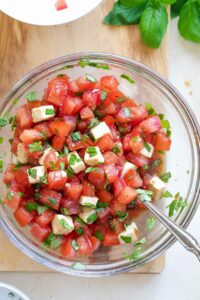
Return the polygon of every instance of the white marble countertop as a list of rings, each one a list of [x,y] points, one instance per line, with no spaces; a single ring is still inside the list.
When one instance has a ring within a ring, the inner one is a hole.
[[[76,299],[86,300],[91,299],[100,300],[138,299],[142,300],[146,299],[153,300],[200,300],[200,266],[196,258],[177,243],[167,252],[167,258],[166,267],[162,274],[156,275],[122,275],[111,278],[103,278],[87,279],[71,277],[62,274],[52,273],[0,273],[0,280],[14,285],[22,289],[33,300],[55,300]],[[197,117],[200,121],[200,84],[199,80],[200,62],[200,45],[194,44],[183,40],[179,35],[177,31],[176,21],[172,21],[170,32],[169,48],[170,69],[169,78],[185,97],[196,114]],[[200,242],[200,208],[188,229]],[[187,87],[185,83],[186,80],[192,84]]]

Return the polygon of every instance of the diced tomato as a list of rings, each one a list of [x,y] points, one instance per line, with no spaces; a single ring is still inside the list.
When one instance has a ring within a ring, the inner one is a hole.
[[[171,143],[171,139],[168,137],[167,136],[164,132],[160,132],[156,133],[156,134],[154,138],[154,146],[157,151],[169,151],[170,149]]]
[[[62,195],[59,193],[53,190],[44,189],[40,191],[40,202],[43,204],[47,205],[52,208],[56,210],[58,210],[60,207]]]
[[[93,236],[89,237],[89,239],[93,249],[92,251],[94,252],[95,251],[99,248],[101,244],[100,240],[95,237],[96,236]]]
[[[86,255],[90,256],[92,254],[93,248],[92,244],[88,237],[87,237],[83,235],[81,236],[79,236],[76,241],[79,247],[79,250],[78,251],[80,255]]]
[[[102,102],[99,108],[101,113],[109,115],[113,115],[117,113],[117,108],[116,104],[112,102],[108,97],[107,99]]]
[[[100,222],[100,223],[104,224],[109,220],[111,213],[110,209],[111,208],[108,207],[104,208],[98,212],[97,211],[98,219]]]
[[[114,124],[115,122],[115,121],[114,117],[110,116],[111,115],[107,115],[101,120],[103,121],[109,126]]]
[[[103,154],[105,160],[104,163],[105,165],[116,164],[118,163],[118,158],[116,154],[112,152],[108,151]]]
[[[127,160],[136,165],[139,167],[142,167],[149,164],[149,159],[146,157],[140,154],[134,154],[131,152],[129,152],[126,156]]]
[[[67,208],[68,210],[69,215],[74,215],[78,214],[80,209],[80,205],[78,201],[75,201],[67,198],[63,198],[61,204],[61,205],[63,208]]]
[[[117,141],[118,143],[120,140],[120,135],[115,125],[113,124],[114,125],[110,125],[109,128],[110,128],[112,137],[115,142]]]
[[[69,133],[71,128],[70,128],[69,124],[65,123],[64,121],[54,120],[55,121],[51,121],[49,125],[50,130],[56,135],[62,138],[65,138]]]
[[[67,197],[72,200],[75,201],[79,200],[83,188],[82,184],[74,182],[70,182],[72,183],[68,183],[65,188],[65,192]]]
[[[95,195],[95,190],[94,185],[91,185],[88,181],[84,180],[82,183],[83,186],[82,193],[83,196],[87,196],[94,197]]]
[[[46,101],[52,103],[52,104],[57,106],[61,106],[68,93],[68,78],[65,76],[61,76],[63,77],[57,77],[51,80],[48,84],[48,89],[47,89],[45,97],[46,97]]]
[[[111,220],[110,223],[110,225],[111,223],[114,229],[114,231],[117,235],[118,234],[124,230],[124,226],[123,222],[122,222],[117,218],[115,218]]]
[[[15,178],[14,173],[14,169],[15,165],[12,163],[10,164],[9,164],[6,171],[4,175],[3,182],[8,185],[11,184],[12,180]]]
[[[30,185],[28,179],[27,171],[29,168],[29,166],[23,166],[19,168],[15,171],[14,175],[15,173],[15,178],[17,182],[18,183],[23,186],[28,186]]]
[[[94,116],[93,112],[92,111],[89,107],[86,106],[82,108],[80,112],[80,116],[82,120],[92,119]]]
[[[136,126],[137,125],[148,116],[148,113],[146,109],[142,106],[138,106],[136,107],[131,107],[129,108],[125,107],[120,110],[116,117],[118,122],[122,123],[131,122],[132,122],[132,124]]]
[[[68,82],[68,86],[70,94],[72,94],[74,97],[75,94],[80,92],[79,88],[76,82],[76,80],[69,79]]]
[[[27,211],[24,207],[20,207],[14,212],[14,216],[16,220],[22,228],[23,227],[24,227],[28,225],[33,219],[33,217],[31,213]]]
[[[13,142],[12,140],[11,151],[14,155],[15,154],[17,153],[18,144],[21,142],[19,138],[18,137],[14,137]]]
[[[44,162],[44,164],[47,169],[54,170],[59,168],[58,163],[58,158],[54,150],[50,150],[46,156]]]
[[[81,76],[83,77],[79,77],[76,81],[76,82],[78,86],[80,91],[83,92],[87,90],[93,89],[95,86],[95,82],[93,82],[87,79],[86,76]]]
[[[112,137],[108,134],[107,134],[103,136],[96,144],[100,149],[102,152],[111,150],[115,145],[115,143],[113,141]]]
[[[72,245],[72,241],[71,239],[67,239],[67,241],[61,246],[60,250],[61,254],[63,257],[72,258],[76,255],[76,252]]]
[[[58,190],[64,189],[65,185],[65,184],[67,181],[67,176],[63,176],[63,171],[59,170],[57,171],[52,171],[48,173],[48,185],[49,189],[53,189]]]
[[[54,134],[50,131],[50,130],[47,122],[43,122],[39,124],[34,127],[34,129],[41,133],[44,138],[44,139],[49,138]]]
[[[123,149],[126,151],[130,151],[131,149],[130,144],[131,138],[132,140],[132,135],[130,134],[126,134],[123,138]]]
[[[113,200],[113,196],[109,191],[102,189],[101,191],[100,189],[97,193],[97,196],[101,202],[111,202]]]
[[[120,193],[117,198],[117,201],[120,203],[124,204],[128,204],[132,201],[137,197],[137,192],[135,190],[128,186],[126,186]]]
[[[19,126],[22,128],[29,128],[31,127],[33,122],[31,113],[27,105],[25,105],[23,106],[17,110],[16,116],[15,119],[18,124],[19,122]]]
[[[66,141],[69,149],[70,151],[74,151],[78,150],[82,148],[84,148],[84,141],[81,139],[77,141],[73,142],[72,138],[73,137],[69,136]]]
[[[109,91],[114,90],[116,90],[119,84],[118,80],[113,76],[105,76],[103,77],[102,77],[100,81],[103,87],[104,88]]]
[[[21,141],[25,144],[29,144],[37,141],[41,141],[43,139],[43,135],[41,133],[34,129],[29,129],[28,131],[26,128],[20,136]]]
[[[46,227],[53,219],[56,214],[55,213],[55,212],[49,209],[45,211],[40,215],[36,217],[35,222],[41,226],[42,227]]]
[[[98,169],[89,173],[88,178],[89,182],[95,186],[96,188],[101,189],[104,187],[105,183],[105,173],[103,169],[99,168]]]
[[[27,101],[27,106],[30,111],[34,108],[40,107],[42,104],[42,102],[38,100],[39,101],[35,100],[37,101]]]
[[[149,117],[145,120],[143,121],[139,124],[139,128],[142,129],[143,132],[149,134],[149,133],[153,133],[161,129],[161,122],[159,118],[160,117],[155,116],[151,116]]]
[[[140,152],[144,147],[143,139],[139,136],[135,136],[131,138],[129,144],[130,147],[133,153],[136,154]]]
[[[126,100],[121,103],[121,107],[137,107],[138,105],[131,99],[127,99],[129,98],[125,99]]]
[[[143,181],[137,172],[133,170],[130,170],[125,174],[124,179],[126,183],[126,184],[132,188],[138,188],[142,186],[143,185]]]
[[[88,126],[90,122],[89,120],[80,120],[77,124],[77,130],[82,131],[80,132],[85,133],[87,131],[88,127]]]
[[[116,101],[121,98],[121,99],[126,97],[125,96],[122,92],[121,92],[118,90],[112,90],[114,91],[110,91],[108,94],[109,98],[114,102],[118,102]]]
[[[119,245],[118,235],[114,232],[110,230],[107,230],[104,237],[103,244],[105,246],[112,246]]]
[[[117,212],[126,212],[126,204],[123,204],[116,201],[112,201],[110,207],[111,214],[115,216],[119,213]]]
[[[51,229],[48,227],[42,227],[38,224],[37,223],[33,223],[33,225],[31,227],[30,231],[33,236],[38,240],[41,242],[44,242],[47,238],[51,232]]]
[[[57,11],[65,9],[68,7],[66,1],[64,0],[57,0],[55,4],[56,10],[59,10]]]
[[[94,110],[100,103],[100,96],[101,94],[100,90],[89,90],[85,92],[84,91],[82,98],[84,105],[88,106],[90,109]]]
[[[117,178],[119,179],[115,181],[113,185],[114,189],[114,195],[115,197],[118,196],[119,193],[124,189],[126,185],[124,179],[122,178]]]
[[[118,178],[118,170],[114,164],[109,164],[111,165],[105,165],[104,168],[106,175],[106,177],[109,183],[110,184],[114,183]]]
[[[8,206],[15,210],[18,209],[18,208],[22,201],[22,197],[19,192],[13,191],[11,188],[7,194],[6,198],[4,199],[4,203]]]
[[[65,143],[65,138],[62,138],[58,136],[54,136],[53,140],[52,141],[52,146],[55,150],[60,151],[62,151],[63,148]]]

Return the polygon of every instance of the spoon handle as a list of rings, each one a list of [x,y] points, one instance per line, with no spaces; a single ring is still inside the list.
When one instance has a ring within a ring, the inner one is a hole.
[[[157,219],[172,233],[187,250],[195,254],[199,260],[200,262],[200,246],[195,238],[185,230],[178,225],[162,213],[155,207],[153,203],[149,202],[143,202]]]

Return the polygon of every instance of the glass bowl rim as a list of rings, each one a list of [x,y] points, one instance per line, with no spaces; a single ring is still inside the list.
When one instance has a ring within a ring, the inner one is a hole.
[[[197,132],[198,141],[200,141],[200,128],[196,117],[184,98],[174,86],[168,80],[164,78],[158,73],[147,66],[137,61],[115,54],[100,52],[80,52],[59,57],[48,61],[34,68],[19,79],[2,98],[0,109],[3,111],[4,107],[18,90],[22,86],[34,77],[52,67],[72,61],[77,61],[83,58],[87,59],[106,60],[115,63],[124,63],[128,67],[134,67],[143,71],[152,78],[164,88],[168,90],[176,99],[178,103],[184,110],[190,122],[190,124]],[[92,277],[109,276],[130,271],[130,270],[139,268],[145,265],[161,255],[176,242],[176,238],[171,233],[164,243],[149,256],[132,262],[125,266],[121,266],[116,269],[115,267],[109,270],[103,271],[99,270],[95,271],[90,271],[70,268],[70,267],[59,265],[48,259],[41,256],[38,252],[31,249],[26,245],[23,245],[19,238],[9,229],[7,227],[3,220],[0,219],[0,227],[12,243],[25,254],[39,263],[57,271],[72,275],[76,275],[86,277]],[[200,203],[200,181],[196,189],[196,195],[189,210],[187,212],[184,218],[180,224],[183,228],[187,228],[193,217]],[[200,155],[198,155],[198,160],[200,160]]]

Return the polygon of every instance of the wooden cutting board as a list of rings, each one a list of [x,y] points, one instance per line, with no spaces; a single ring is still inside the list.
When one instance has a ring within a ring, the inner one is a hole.
[[[125,56],[141,62],[149,66],[163,75],[167,76],[168,55],[167,38],[163,41],[162,46],[158,49],[148,49],[141,41],[137,26],[111,27],[102,24],[102,20],[111,8],[113,1],[105,0],[97,9],[79,20],[67,25],[47,27],[39,27],[24,24],[12,19],[0,12],[0,60],[1,74],[0,97],[22,76],[33,68],[51,59],[71,53],[89,51],[97,51],[108,52]],[[11,244],[2,232],[0,232],[0,271],[48,271],[48,269],[35,262],[23,254]],[[138,273],[158,273],[163,271],[165,259],[161,257],[148,265],[136,271]]]

